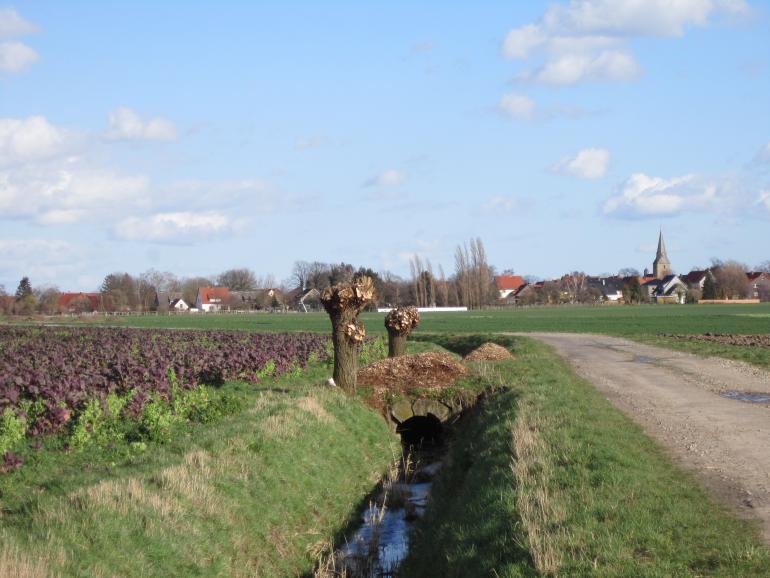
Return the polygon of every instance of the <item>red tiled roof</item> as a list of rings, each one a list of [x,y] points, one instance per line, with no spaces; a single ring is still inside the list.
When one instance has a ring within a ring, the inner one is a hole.
[[[747,272],[747,278],[751,281],[758,280],[756,279],[762,278],[770,280],[770,273],[764,272],[765,271],[761,271],[759,272]]]
[[[202,287],[198,289],[202,304],[221,303],[230,297],[230,293],[228,287]]]
[[[516,291],[522,286],[526,284],[525,280],[521,276],[507,275],[495,276],[495,282],[498,290],[509,290]]]
[[[653,281],[658,281],[658,278],[654,276],[647,276],[645,277],[640,277],[639,280],[640,284],[643,285]]]
[[[79,299],[87,299],[91,309],[98,310],[101,303],[101,293],[70,292],[60,293],[57,302],[57,306],[62,309],[67,309],[73,306],[73,302]]]

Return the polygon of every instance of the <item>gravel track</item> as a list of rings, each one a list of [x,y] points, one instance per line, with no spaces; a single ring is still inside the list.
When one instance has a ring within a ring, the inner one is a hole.
[[[749,403],[723,397],[719,393],[732,390],[770,393],[770,373],[744,363],[718,358],[705,358],[609,336],[586,334],[528,333],[522,335],[535,338],[553,347],[557,353],[568,360],[579,375],[592,383],[617,407],[638,423],[669,452],[675,461],[693,473],[716,498],[744,518],[758,520],[766,541],[770,544],[770,405]]]

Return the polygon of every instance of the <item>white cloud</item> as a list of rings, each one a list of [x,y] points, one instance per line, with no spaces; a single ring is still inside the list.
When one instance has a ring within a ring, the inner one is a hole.
[[[762,205],[770,212],[770,190],[765,190],[760,192],[757,198],[757,204]]]
[[[643,217],[673,216],[688,210],[704,210],[716,208],[723,200],[717,195],[718,187],[712,183],[699,182],[692,174],[670,179],[651,177],[642,173],[636,173],[631,175],[622,188],[619,195],[611,197],[605,203],[603,209],[604,214],[630,218]]]
[[[610,158],[610,154],[608,150],[600,148],[589,148],[579,151],[574,157],[566,157],[551,167],[551,172],[558,174],[574,176],[579,178],[588,179],[597,179],[602,177],[606,174],[607,168]]]
[[[38,54],[27,45],[17,41],[0,42],[0,71],[20,72],[38,60]],[[37,27],[25,20],[13,8],[0,8],[0,38],[14,38],[31,34],[37,31]]]
[[[548,8],[539,22],[525,25],[509,31],[502,43],[502,54],[510,60],[527,60],[541,55],[545,62],[535,69],[518,74],[517,79],[550,84],[573,84],[584,81],[629,81],[638,77],[642,71],[633,56],[623,48],[629,39],[636,37],[680,37],[691,27],[707,25],[712,16],[720,14],[745,14],[749,10],[744,0],[571,0],[565,4],[554,4]]]
[[[711,0],[572,0],[566,5],[552,5],[546,12],[543,18],[543,24],[550,30],[561,30],[582,34],[608,34],[622,36],[681,36],[688,26],[705,26],[710,15],[719,8],[718,3]]]
[[[550,60],[538,70],[522,74],[519,78],[523,80],[533,80],[539,83],[555,85],[571,85],[583,81],[630,81],[636,79],[641,73],[641,69],[633,56],[624,51],[603,51],[595,55],[575,53],[565,54]]]
[[[508,213],[520,208],[521,204],[516,198],[503,196],[495,196],[482,203],[481,208],[484,212],[497,213],[503,212]]]
[[[0,218],[23,218],[32,219],[42,224],[63,224],[98,219],[129,209],[143,208],[149,203],[149,179],[142,175],[124,176],[108,170],[89,167],[79,160],[75,159],[38,164],[32,164],[6,171],[0,171]]]
[[[26,68],[38,60],[38,55],[31,47],[19,42],[4,42],[0,44],[0,70],[12,72],[19,72]]]
[[[167,242],[193,242],[214,237],[232,234],[239,228],[239,223],[233,221],[230,217],[218,212],[205,212],[201,213],[185,212],[176,212],[172,213],[161,213],[144,217],[129,217],[119,222],[115,228],[115,232],[118,237],[125,240],[134,241]]]
[[[499,109],[509,117],[518,120],[528,120],[534,117],[536,109],[536,103],[531,99],[525,96],[513,93],[510,93],[503,96],[499,103]]]
[[[171,121],[162,117],[157,117],[145,120],[135,111],[126,107],[119,107],[109,115],[109,126],[105,134],[109,140],[143,140],[174,141],[177,136],[176,128]]]
[[[34,239],[27,239],[0,239],[0,279],[5,279],[10,281],[17,280],[24,276],[29,276],[34,287],[47,283],[57,283],[60,278],[82,270],[84,266],[84,257],[86,253],[82,248],[78,248],[64,240]],[[6,285],[6,290],[12,290],[16,288]]]
[[[406,173],[394,169],[390,169],[368,179],[364,183],[363,187],[392,187],[399,186],[405,183],[407,179]]]
[[[50,158],[65,153],[74,146],[74,137],[70,132],[53,125],[46,118],[39,116],[33,116],[24,119],[6,118],[0,118],[0,167],[26,162]]]
[[[29,35],[37,32],[37,27],[24,19],[13,8],[0,8],[0,38],[10,38]]]

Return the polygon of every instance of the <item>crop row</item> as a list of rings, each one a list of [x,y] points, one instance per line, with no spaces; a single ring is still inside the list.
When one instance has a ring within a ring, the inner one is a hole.
[[[306,365],[310,358],[326,359],[326,336],[308,333],[264,334],[223,331],[191,331],[100,328],[31,328],[0,326],[0,416],[8,407],[17,408],[28,402],[43,402],[45,409],[29,430],[32,435],[56,431],[93,398],[105,399],[110,392],[120,395],[132,394],[125,412],[129,415],[139,416],[147,400],[155,394],[168,399],[174,387],[190,389],[200,384],[217,385],[228,380],[257,381],[267,373],[279,375]]]

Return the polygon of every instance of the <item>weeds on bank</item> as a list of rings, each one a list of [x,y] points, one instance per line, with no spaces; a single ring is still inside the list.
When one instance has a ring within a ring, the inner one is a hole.
[[[546,575],[654,577],[661,576],[762,576],[770,566],[770,553],[753,525],[734,518],[702,491],[698,483],[671,463],[670,458],[628,418],[612,406],[594,387],[577,377],[549,348],[525,338],[515,338],[516,360],[477,366],[479,371],[500,385],[497,393],[490,395],[460,423],[442,475],[434,485],[431,504],[400,574],[406,578],[433,575],[452,577],[496,576],[503,577]],[[461,340],[459,346],[468,347],[470,340]]]

